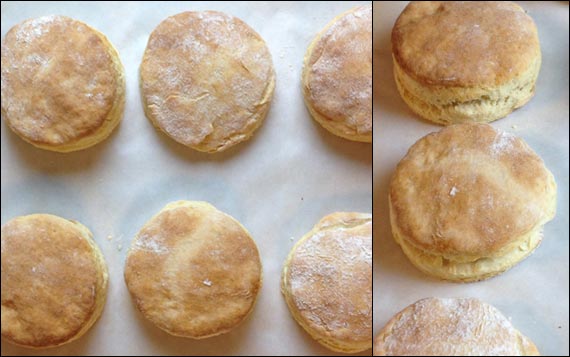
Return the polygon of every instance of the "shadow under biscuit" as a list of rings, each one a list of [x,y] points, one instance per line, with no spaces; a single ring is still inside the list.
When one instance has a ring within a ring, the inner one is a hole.
[[[106,139],[88,148],[73,152],[63,153],[46,150],[38,148],[28,143],[20,138],[8,127],[6,123],[2,123],[2,138],[7,140],[21,163],[34,170],[50,174],[60,175],[64,175],[76,172],[85,171],[92,167],[106,155],[112,155],[112,149],[108,149],[114,144],[119,145],[126,144],[116,142],[122,127],[121,122],[117,126]]]
[[[93,351],[93,345],[95,345],[95,330],[100,322],[96,322],[94,326],[87,332],[77,340],[58,347],[46,349],[30,349],[11,344],[6,341],[2,338],[1,349],[1,356],[45,356],[49,354],[51,356],[58,356],[87,355],[89,351]]]
[[[354,161],[360,162],[366,166],[372,167],[372,144],[368,143],[352,141],[335,135],[324,128],[316,120],[312,118],[307,108],[305,106],[306,118],[300,118],[300,120],[304,120],[311,121],[312,127],[319,137],[320,140],[329,148],[337,154],[341,155]]]
[[[170,153],[183,160],[189,162],[222,162],[230,160],[244,153],[248,150],[253,150],[254,144],[263,134],[265,125],[271,125],[264,121],[272,120],[268,117],[271,115],[271,108],[270,108],[266,118],[259,128],[257,129],[252,137],[229,148],[221,152],[213,153],[208,153],[195,150],[180,143],[171,138],[161,130],[155,127],[146,116],[142,119],[146,121],[147,130],[152,130],[161,143]]]
[[[153,354],[170,355],[239,355],[247,349],[246,341],[251,341],[253,330],[250,326],[253,320],[257,317],[254,309],[251,314],[231,332],[213,337],[198,340],[194,339],[179,337],[171,335],[157,327],[151,322],[146,319],[136,308],[132,301],[128,301],[130,308],[125,313],[129,315],[139,329],[139,333],[145,337],[146,342],[154,347],[152,351]],[[131,299],[129,293],[125,290],[125,299]]]

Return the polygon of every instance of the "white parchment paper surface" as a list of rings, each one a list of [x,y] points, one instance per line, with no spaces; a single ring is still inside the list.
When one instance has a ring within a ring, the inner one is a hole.
[[[372,145],[352,142],[331,135],[311,119],[303,102],[300,83],[303,55],[312,38],[335,16],[364,2],[210,2],[2,2],[1,25],[2,37],[14,25],[26,19],[51,14],[62,14],[83,21],[105,34],[118,50],[126,71],[127,93],[125,113],[122,123],[107,140],[87,150],[68,154],[58,154],[36,149],[15,136],[3,122],[1,126],[1,223],[16,216],[34,213],[49,213],[80,221],[91,229],[109,267],[110,283],[107,302],[101,320],[80,340],[47,353],[61,355],[333,355],[302,330],[292,318],[280,293],[280,275],[283,262],[294,243],[325,215],[335,211],[372,211]],[[265,39],[272,55],[276,73],[276,90],[268,117],[252,139],[220,154],[201,154],[178,144],[153,128],[144,115],[140,98],[138,75],[139,65],[150,33],[165,17],[190,10],[219,10],[241,18]],[[169,202],[182,199],[207,201],[240,221],[250,232],[259,247],[263,265],[264,284],[252,315],[230,334],[198,341],[169,336],[145,320],[134,307],[123,280],[123,266],[130,241],[145,222]],[[44,353],[15,347],[2,341],[1,355],[40,355]]]

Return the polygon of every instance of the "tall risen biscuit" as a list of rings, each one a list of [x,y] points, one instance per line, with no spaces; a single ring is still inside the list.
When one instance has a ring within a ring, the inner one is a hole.
[[[306,104],[313,118],[329,131],[338,136],[351,140],[365,142],[371,142],[372,136],[372,7],[368,5],[355,8],[340,15],[331,21],[315,38],[308,48],[305,56],[302,77],[303,92]]]
[[[428,135],[416,142],[398,165],[391,182],[389,197],[391,226],[394,238],[414,265],[428,274],[447,280],[466,282],[485,279],[505,271],[531,254],[541,241],[543,225],[554,217],[556,208],[556,184],[553,176],[541,160],[523,140],[512,135],[495,129],[487,124],[457,124]]]
[[[288,306],[295,320],[316,340],[331,350],[349,353],[370,349],[372,344],[371,326],[372,318],[372,223],[370,214],[338,212],[326,216],[293,247],[284,265],[281,288]]]
[[[104,259],[89,230],[84,226],[77,222],[46,214],[36,214],[14,218],[3,225],[1,231],[1,332],[4,339],[11,343],[30,348],[46,348],[59,346],[74,341],[87,332],[100,316],[105,304],[108,281],[107,268]]]
[[[410,3],[396,21],[392,34],[392,48],[395,80],[401,96],[414,112],[424,118],[444,125],[471,122],[490,122],[503,117],[526,103],[533,96],[541,62],[541,54],[537,30],[533,21],[520,6],[514,3],[501,1],[491,2],[486,1],[464,2],[423,1]]]
[[[228,332],[244,320],[253,309],[262,281],[260,257],[256,245],[246,230],[238,221],[205,202],[180,201],[169,204],[144,225],[131,244],[125,267],[125,280],[134,302],[143,315],[161,329],[173,335],[197,339],[207,338]]]
[[[63,16],[46,16],[25,21],[13,27],[6,35],[2,42],[1,67],[1,101],[2,115],[9,127],[21,138],[37,147],[52,151],[67,152],[85,149],[98,143],[107,138],[120,121],[123,113],[125,98],[125,84],[124,71],[117,52],[105,36],[82,22]]]
[[[251,28],[239,19],[220,12],[207,11],[203,12],[185,12],[170,17],[160,23],[151,34],[146,48],[140,69],[140,83],[145,113],[156,127],[178,142],[199,151],[214,153],[221,151],[250,138],[263,121],[269,109],[275,86],[275,75],[270,53],[263,39]]]
[[[536,347],[531,340],[521,334],[502,313],[492,306],[477,299],[469,298],[457,299],[427,298],[418,301],[396,314],[380,332],[374,343],[374,356],[516,356],[536,356],[540,355]]]

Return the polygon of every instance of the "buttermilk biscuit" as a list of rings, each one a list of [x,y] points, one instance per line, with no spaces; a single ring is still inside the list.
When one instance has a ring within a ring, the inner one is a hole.
[[[488,124],[457,124],[426,136],[413,145],[398,165],[391,182],[389,198],[391,226],[394,238],[414,265],[426,273],[443,279],[462,282],[482,280],[498,274],[510,268],[531,254],[541,241],[543,225],[554,217],[556,208],[556,184],[553,176],[541,160],[523,140],[511,134],[496,130]]]
[[[47,16],[25,21],[13,27],[6,35],[2,43],[1,64],[1,112],[8,126],[21,138],[39,148],[60,152],[67,152],[85,149],[107,138],[120,121],[123,112],[125,99],[125,84],[124,71],[117,52],[104,35],[82,22],[63,16]]]
[[[239,19],[220,12],[207,11],[203,12],[185,12],[169,17],[158,25],[149,38],[140,69],[140,83],[145,113],[156,127],[178,142],[196,150],[211,153],[225,150],[234,145],[250,138],[263,121],[268,111],[275,86],[275,76],[271,56],[263,39],[251,28]]]
[[[356,213],[333,213],[325,217],[293,247],[284,265],[281,288],[288,306],[295,320],[319,343],[334,351],[352,353],[370,349],[372,344],[371,328],[372,312],[372,273],[371,269],[372,259],[372,223],[370,214]]]
[[[143,315],[161,329],[173,335],[197,339],[210,337],[228,332],[245,319],[253,309],[262,282],[260,257],[256,245],[246,230],[238,221],[205,202],[178,201],[169,204],[144,225],[132,242],[125,266],[125,280],[134,302]]]
[[[396,314],[380,332],[374,343],[374,356],[539,356],[539,352],[533,342],[514,328],[509,320],[495,308],[479,300],[471,298],[457,299],[426,298],[418,301]]]
[[[469,122],[490,122],[503,117],[526,103],[533,96],[541,62],[540,46],[536,27],[533,21],[518,4],[510,2],[451,2],[423,1],[410,3],[396,21],[392,34],[392,48],[395,80],[401,96],[413,111],[424,118],[444,125]]]
[[[368,5],[355,8],[340,15],[331,21],[316,37],[308,48],[305,56],[302,77],[302,85],[305,102],[313,118],[329,131],[338,136],[354,141],[371,142],[372,122],[372,7]]]
[[[78,339],[91,328],[101,314],[105,304],[108,280],[107,268],[103,257],[92,237],[91,232],[84,226],[77,222],[46,214],[37,214],[14,218],[1,227],[1,335],[8,342],[30,348],[46,348],[59,346]]]

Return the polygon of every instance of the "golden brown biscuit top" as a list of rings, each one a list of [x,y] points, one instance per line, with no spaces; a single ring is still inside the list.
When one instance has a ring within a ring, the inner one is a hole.
[[[368,5],[359,7],[347,12],[334,20],[319,34],[305,63],[306,78],[305,83],[308,98],[314,109],[329,120],[343,123],[352,128],[359,134],[371,133],[372,127],[372,7]]]
[[[248,133],[259,125],[256,113],[262,112],[269,105],[274,83],[274,74],[271,56],[263,39],[251,28],[239,19],[220,12],[206,11],[202,12],[185,12],[170,17],[160,23],[150,36],[141,66],[141,83],[144,101],[152,120],[175,140],[189,146],[201,146],[208,151],[216,151],[234,138]]]
[[[257,247],[246,231],[237,221],[204,202],[187,202],[181,201],[170,204],[144,226],[134,239],[128,255],[125,271],[125,277],[128,287],[139,310],[156,325],[172,334],[186,337],[203,338],[227,332],[244,319],[252,309],[261,283],[261,264]]]
[[[34,347],[54,346],[65,342],[77,335],[90,319],[95,310],[99,275],[97,259],[89,242],[89,234],[75,223],[55,216],[39,214],[15,218],[3,225],[1,231],[1,321],[2,337],[17,344]]]
[[[396,22],[392,34],[392,48],[395,59],[405,72],[421,83],[451,86],[478,86],[503,84],[525,72],[540,55],[539,41],[535,24],[520,6],[514,3],[498,1],[494,2],[481,1],[467,2],[422,1],[409,3]]]
[[[532,342],[517,331],[506,317],[494,307],[475,299],[455,299],[427,298],[416,302],[397,314],[381,331],[374,344],[374,356],[401,356],[405,355],[414,356],[514,356],[539,355],[538,351]]]
[[[2,43],[1,67],[1,99],[2,114],[11,128],[25,139],[33,143],[56,146],[71,143],[92,134],[103,125],[114,103],[116,94],[120,87],[120,71],[112,60],[116,53],[102,34],[83,23],[64,16],[46,16],[25,21],[13,27],[6,35]]]
[[[335,339],[358,342],[371,341],[372,299],[372,222],[370,214],[354,213],[334,213],[323,218],[308,235],[303,238],[294,249],[286,272],[285,281],[294,307],[311,329],[330,336]]]
[[[426,251],[450,257],[472,257],[491,256],[521,236],[550,219],[554,214],[553,210],[556,188],[552,174],[546,169],[542,160],[520,139],[511,134],[496,130],[488,124],[461,124],[447,127],[440,131],[426,136],[413,145],[398,165],[390,186],[390,199],[394,223],[406,241]]]

